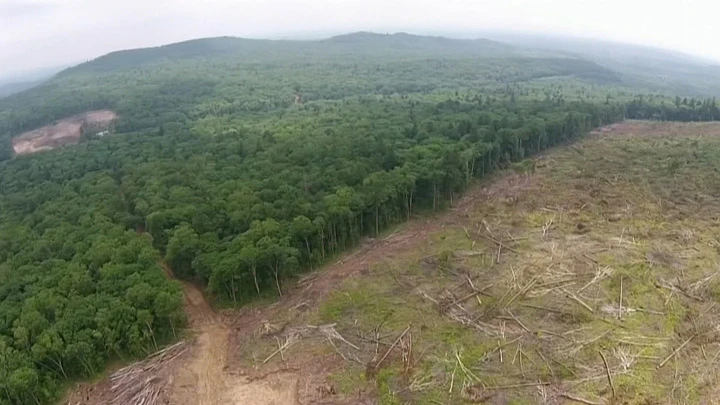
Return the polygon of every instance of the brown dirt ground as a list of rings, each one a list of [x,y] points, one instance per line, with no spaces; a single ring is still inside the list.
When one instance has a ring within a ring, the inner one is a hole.
[[[364,275],[371,266],[406,255],[431,243],[428,236],[449,226],[460,226],[466,222],[470,211],[492,198],[509,198],[533,188],[532,180],[521,174],[502,173],[487,181],[473,186],[452,208],[429,219],[425,218],[413,220],[403,225],[394,233],[383,239],[366,241],[361,247],[345,255],[335,263],[315,271],[287,289],[283,297],[273,304],[217,313],[209,306],[198,287],[185,283],[186,309],[195,338],[189,353],[180,357],[163,372],[167,380],[166,387],[159,403],[183,405],[200,404],[241,405],[376,404],[376,392],[361,393],[355,398],[338,398],[323,392],[328,376],[342,364],[333,353],[300,354],[278,365],[251,367],[240,359],[243,346],[258,339],[264,324],[269,320],[281,319],[299,311],[314,309],[347,279]],[[111,397],[107,380],[94,384],[80,384],[70,398],[69,405],[91,405],[108,404]],[[638,125],[649,125],[630,122],[607,127],[597,132],[631,132]]]
[[[53,124],[31,131],[22,134],[12,140],[13,148],[16,155],[30,154],[46,150],[51,150],[61,146],[77,143],[82,135],[83,129],[88,129],[100,131],[108,129],[118,117],[114,112],[107,110],[92,111],[81,114],[57,121]]]

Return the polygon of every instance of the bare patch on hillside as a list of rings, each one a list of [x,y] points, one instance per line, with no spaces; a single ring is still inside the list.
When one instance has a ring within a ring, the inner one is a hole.
[[[114,112],[107,110],[102,110],[98,111],[92,111],[81,114],[57,121],[51,125],[46,126],[32,131],[26,132],[17,137],[13,138],[12,143],[15,154],[18,155],[30,154],[47,150],[51,150],[66,145],[77,143],[84,133],[99,133],[111,129],[118,116]]]

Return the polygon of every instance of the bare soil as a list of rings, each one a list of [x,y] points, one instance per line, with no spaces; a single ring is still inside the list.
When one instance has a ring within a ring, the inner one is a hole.
[[[60,120],[52,124],[32,131],[26,132],[12,139],[13,148],[16,155],[30,154],[46,150],[51,150],[63,146],[77,143],[80,139],[84,131],[98,132],[110,129],[118,117],[114,112],[107,110],[102,110],[98,111],[91,111]]]

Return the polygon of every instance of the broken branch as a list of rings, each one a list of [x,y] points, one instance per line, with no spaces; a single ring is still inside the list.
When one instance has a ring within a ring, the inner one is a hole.
[[[518,251],[508,246],[494,238],[487,235],[481,234],[483,233],[478,233],[480,236],[493,242],[500,247],[512,251],[510,252],[518,253]]]
[[[577,402],[589,405],[604,405],[604,403],[591,401],[589,400],[574,396],[564,393],[558,394],[558,396],[561,397]]]
[[[407,326],[407,327],[394,342],[388,349],[382,357],[376,364],[374,367],[377,370],[384,360],[388,357],[390,353],[393,349],[409,331],[410,329],[410,325]]]
[[[600,356],[601,356],[604,363],[609,383],[611,387],[613,393],[613,397],[617,396],[616,395],[616,390],[612,377],[608,363],[602,351],[599,351]]]
[[[689,338],[684,342],[675,350],[664,360],[658,365],[657,369],[661,369],[663,367],[676,355],[692,340],[698,335],[696,334]]]

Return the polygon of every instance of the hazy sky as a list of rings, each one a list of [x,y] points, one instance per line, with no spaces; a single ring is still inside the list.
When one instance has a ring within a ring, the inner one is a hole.
[[[225,35],[255,37],[276,37],[291,33],[314,32],[345,32],[361,30],[388,32],[403,30],[418,33],[426,31],[454,31],[509,30],[568,34],[660,46],[720,60],[720,24],[716,23],[719,7],[714,0],[371,0],[0,0],[0,77],[34,68],[84,61],[114,50],[157,45],[199,37]]]

